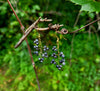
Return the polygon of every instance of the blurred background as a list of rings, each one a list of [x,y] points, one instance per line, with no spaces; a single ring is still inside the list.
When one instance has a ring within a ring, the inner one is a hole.
[[[52,59],[53,58],[49,57],[42,63],[38,63],[38,56],[34,55],[33,52],[34,51],[33,44],[34,46],[33,42],[37,37],[38,39],[38,34],[36,30],[33,30],[28,37],[28,40],[32,50],[33,58],[36,63],[36,66],[40,84],[41,90],[42,91],[100,91],[100,34],[99,30],[100,26],[98,21],[92,25],[87,27],[87,28],[81,30],[77,33],[64,35],[58,34],[56,35],[60,38],[59,43],[59,50],[63,52],[65,54],[66,64],[63,68],[63,70],[58,70],[55,66],[50,63]],[[17,42],[18,42],[22,35],[21,31],[20,26],[8,4],[6,0],[0,0],[0,91],[38,91],[38,87],[37,85],[35,73],[32,66],[30,58],[28,53],[27,46],[25,40],[16,50],[14,47]],[[18,16],[21,20],[26,29],[27,28],[37,19],[41,16],[43,18],[47,17],[48,18],[53,19],[53,24],[57,23],[60,24],[64,24],[64,28],[68,29],[69,31],[73,31],[98,18],[99,18],[99,14],[86,12],[85,11],[81,12],[80,11],[80,6],[76,5],[68,0],[14,0],[10,0]],[[43,45],[47,45],[50,49],[51,50],[53,46],[57,46],[55,34],[57,34],[53,31],[48,31],[44,32],[41,32],[41,41]],[[37,26],[43,27],[46,27],[49,23],[41,23]]]

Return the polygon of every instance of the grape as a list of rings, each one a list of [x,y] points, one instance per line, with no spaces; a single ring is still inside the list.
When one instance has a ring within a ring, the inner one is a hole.
[[[56,60],[52,59],[51,63],[54,63],[55,61]]]
[[[57,51],[57,49],[54,49],[54,51]]]
[[[64,54],[60,57],[64,58],[66,56]]]
[[[46,51],[46,49],[42,49],[45,51]]]
[[[63,62],[62,65],[65,65],[65,62]]]
[[[38,41],[36,44],[37,45],[39,45]]]
[[[56,62],[53,63],[56,64]]]
[[[54,57],[55,58],[57,58],[56,54]]]
[[[59,68],[59,65],[56,65],[56,68]]]
[[[58,66],[58,70],[61,70],[60,66],[59,68]]]

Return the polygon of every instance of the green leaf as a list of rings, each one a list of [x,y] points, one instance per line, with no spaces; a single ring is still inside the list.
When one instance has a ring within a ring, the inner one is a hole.
[[[35,10],[40,10],[40,9],[39,5],[34,5],[33,8]]]
[[[71,0],[72,2],[77,4],[80,5],[81,5],[81,11],[85,11],[94,12],[100,12],[100,2],[95,1],[91,0]]]

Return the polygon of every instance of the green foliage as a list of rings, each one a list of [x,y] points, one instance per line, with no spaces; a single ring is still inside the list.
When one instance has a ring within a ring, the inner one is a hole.
[[[81,5],[81,11],[85,11],[94,12],[100,12],[100,2],[99,1],[91,0],[71,0],[72,2],[76,4]]]
[[[65,55],[66,63],[66,64],[63,71],[59,71],[59,70],[55,68],[55,66],[50,64],[51,58],[49,58],[42,64],[38,63],[37,57],[33,54],[33,58],[36,63],[37,72],[38,74],[40,83],[41,91],[82,91],[80,90],[87,91],[100,91],[100,48],[98,39],[100,40],[100,36],[98,38],[99,33],[93,33],[93,31],[90,35],[88,32],[86,33],[81,33],[76,34],[73,40],[73,51],[72,48],[72,42],[73,34],[62,35],[58,35],[60,38],[60,47],[59,51],[63,51]],[[32,66],[26,45],[25,41],[21,44],[19,48],[15,49],[14,50],[14,46],[18,41],[22,35],[20,31],[20,27],[7,2],[3,2],[5,3],[0,3],[0,91],[38,91],[38,88],[36,80],[36,76]],[[19,0],[18,4],[17,2],[17,7],[13,5],[16,12],[21,19],[23,24],[27,28],[40,16],[49,18],[53,19],[53,24],[56,23],[64,24],[64,28],[65,27],[70,31],[75,30],[86,24],[88,19],[91,18],[92,20],[96,17],[95,13],[93,13],[81,12],[80,17],[80,18],[77,25],[73,28],[73,26],[80,9],[80,6],[76,6],[72,3],[68,1],[62,0],[27,0],[29,1],[23,0]],[[52,45],[56,45],[56,39],[54,31],[50,31],[50,32],[46,31],[48,32],[43,32],[41,33],[41,37],[42,43],[48,45],[51,50],[52,46]],[[34,31],[28,36],[28,40],[31,47],[33,53],[33,41],[36,37],[37,39],[37,34],[36,30],[32,30]],[[83,6],[93,1],[87,0],[81,0],[77,3],[76,0],[72,0],[75,1],[73,2]],[[48,25],[49,24],[43,23],[45,24],[41,24],[38,26],[44,27]],[[88,28],[82,30],[83,32],[88,30]],[[54,11],[54,13],[47,13],[51,11]],[[97,30],[97,26],[96,24],[94,26]],[[95,11],[94,7],[91,11]],[[99,8],[97,8],[98,12]],[[71,53],[72,50],[72,55]]]

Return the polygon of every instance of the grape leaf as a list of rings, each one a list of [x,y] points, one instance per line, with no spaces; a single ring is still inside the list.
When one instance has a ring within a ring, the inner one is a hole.
[[[91,0],[69,0],[76,4],[81,5],[81,11],[85,11],[94,12],[100,12],[100,2],[95,1]]]

